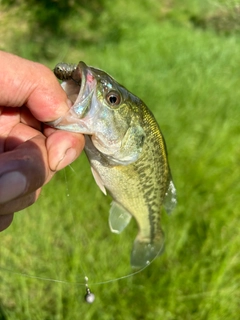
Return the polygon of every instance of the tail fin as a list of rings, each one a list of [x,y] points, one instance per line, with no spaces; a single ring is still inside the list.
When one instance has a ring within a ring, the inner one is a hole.
[[[131,264],[132,268],[142,268],[150,264],[151,261],[163,252],[164,246],[164,237],[162,233],[158,238],[151,242],[142,241],[138,235],[136,239],[135,238],[131,255]]]

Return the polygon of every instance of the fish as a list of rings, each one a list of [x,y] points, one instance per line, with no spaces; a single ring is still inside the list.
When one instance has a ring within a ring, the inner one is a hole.
[[[130,261],[132,268],[138,269],[146,267],[154,259],[163,252],[164,244],[164,234],[161,227],[161,216],[163,206],[169,214],[176,205],[176,189],[173,182],[168,160],[166,144],[158,124],[153,115],[143,101],[128,90],[107,73],[99,69],[91,67],[81,61],[77,64],[59,63],[54,70],[55,75],[62,81],[61,85],[67,94],[72,104],[68,112],[58,119],[47,124],[55,128],[85,134],[85,152],[89,161],[94,179],[103,193],[111,196],[113,200],[110,207],[109,216],[109,223],[110,229],[113,233],[120,234],[134,217],[138,226],[138,232],[133,244]]]

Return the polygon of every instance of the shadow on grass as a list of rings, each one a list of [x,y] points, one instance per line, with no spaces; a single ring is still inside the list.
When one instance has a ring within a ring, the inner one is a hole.
[[[190,17],[190,20],[194,27],[199,28],[205,30],[209,29],[213,30],[217,33],[220,34],[229,35],[233,33],[240,33],[240,5],[236,5],[235,7],[229,8],[225,7],[218,10],[213,13],[204,15],[205,16],[199,16],[195,15]]]
[[[7,320],[7,317],[1,304],[1,301],[0,303],[0,320]]]
[[[41,0],[43,1],[33,0],[23,1],[21,5],[15,0],[4,0],[4,4],[10,9],[18,7],[17,13],[26,23],[26,30],[20,41],[16,41],[14,51],[20,55],[21,48],[28,47],[24,51],[24,56],[27,49],[26,55],[37,61],[41,58],[50,60],[56,58],[62,50],[64,46],[82,47],[101,42],[102,43],[117,41],[121,38],[121,27],[118,19],[111,19],[112,13],[108,12],[108,15],[104,14],[108,11],[106,0],[82,0],[80,5],[78,1],[71,1],[65,0],[61,1],[49,0]]]

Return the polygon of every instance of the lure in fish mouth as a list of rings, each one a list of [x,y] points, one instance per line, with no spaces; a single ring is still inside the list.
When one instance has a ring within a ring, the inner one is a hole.
[[[73,105],[64,116],[48,124],[56,128],[74,132],[79,132],[85,134],[85,151],[89,160],[95,181],[104,194],[109,193],[113,199],[110,210],[109,223],[111,231],[115,233],[120,233],[125,229],[133,216],[138,225],[138,234],[134,242],[131,257],[131,265],[135,268],[141,268],[146,266],[158,255],[162,252],[164,244],[164,238],[160,222],[163,205],[168,213],[176,206],[176,190],[173,183],[168,162],[165,142],[159,127],[152,113],[142,101],[102,70],[87,66],[83,61],[77,65],[62,63],[58,64],[54,70],[55,75],[62,81],[62,85]]]

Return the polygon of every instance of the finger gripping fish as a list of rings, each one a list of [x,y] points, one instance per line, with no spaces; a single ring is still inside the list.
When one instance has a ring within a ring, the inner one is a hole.
[[[77,65],[62,63],[58,64],[53,71],[62,82],[62,86],[73,104],[66,115],[49,124],[53,127],[74,132],[84,133],[86,139],[85,150],[91,166],[92,172],[96,182],[104,194],[109,193],[113,199],[110,210],[109,223],[111,231],[115,233],[121,233],[129,223],[132,216],[136,219],[139,230],[133,245],[131,256],[131,267],[140,268],[146,266],[163,250],[164,238],[160,223],[162,206],[164,205],[167,212],[171,211],[176,204],[176,191],[172,180],[167,158],[167,153],[164,139],[157,123],[152,113],[142,101],[117,82],[109,75],[101,70],[88,66],[82,62]]]

